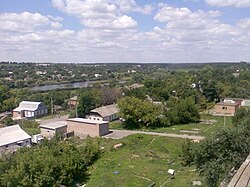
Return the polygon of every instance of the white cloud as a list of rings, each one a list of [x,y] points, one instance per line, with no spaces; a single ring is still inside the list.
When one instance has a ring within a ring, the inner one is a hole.
[[[147,4],[142,7],[138,6],[135,0],[114,0],[109,2],[112,2],[118,6],[121,11],[126,13],[127,12],[136,12],[144,14],[151,14],[154,8],[154,6],[152,5]]]
[[[220,20],[221,12],[217,11],[205,11],[201,10],[193,11],[185,7],[174,7],[161,3],[157,7],[157,12],[152,17],[155,21],[153,29],[146,32],[140,31],[136,28],[143,23],[135,21],[129,13],[144,10],[145,6],[140,7],[132,0],[87,0],[83,1],[75,0],[54,0],[53,5],[66,14],[76,17],[84,26],[81,30],[77,31],[65,29],[61,18],[37,13],[6,13],[0,14],[0,24],[5,26],[0,28],[0,52],[1,60],[32,61],[79,62],[182,62],[205,61],[235,60],[250,59],[250,53],[245,51],[250,51],[250,18],[242,19],[235,25],[225,24]]]
[[[30,32],[37,28],[42,27],[46,28],[49,27],[55,28],[59,28],[61,27],[61,23],[54,21],[56,19],[51,16],[44,16],[38,13],[34,13],[24,12],[19,14],[15,13],[4,13],[0,14],[0,24],[2,29],[7,31],[26,32]]]
[[[247,18],[240,20],[238,24],[239,27],[244,29],[248,29],[250,32],[250,18]]]
[[[220,7],[228,6],[243,7],[250,7],[250,1],[248,0],[205,0],[206,3],[212,6],[222,6]]]
[[[80,22],[85,26],[89,28],[108,29],[129,29],[136,28],[137,22],[131,17],[125,14],[129,12],[139,12],[145,14],[149,14],[152,10],[150,5],[146,5],[143,7],[139,7],[134,0],[88,0],[81,1],[79,0],[52,0],[53,6],[59,10],[68,14],[73,15],[80,19]]]

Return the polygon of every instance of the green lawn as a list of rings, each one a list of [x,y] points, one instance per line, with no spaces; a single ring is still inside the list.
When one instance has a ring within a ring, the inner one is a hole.
[[[144,131],[164,132],[168,133],[185,134],[200,135],[204,136],[208,136],[214,133],[223,128],[224,128],[224,117],[222,116],[216,116],[206,115],[202,115],[201,118],[203,120],[215,120],[217,121],[213,124],[208,124],[194,123],[183,125],[176,125],[168,127],[152,129],[140,129]],[[112,122],[111,124],[110,122],[110,128],[113,129],[124,129],[121,123],[116,122]],[[232,122],[231,117],[226,117],[226,124],[225,128],[231,128],[232,126]],[[194,131],[198,133],[196,133],[180,132],[183,130]]]
[[[102,139],[102,145],[105,151],[102,156],[90,169],[90,177],[87,183],[87,187],[105,187],[109,186],[116,187],[116,186],[123,187],[149,186],[155,182],[155,186],[184,187],[192,186],[192,182],[195,180],[201,180],[204,187],[204,182],[201,176],[199,176],[194,167],[185,167],[181,165],[181,146],[184,140],[182,139],[162,137],[146,135],[140,135],[132,135],[120,140]],[[176,170],[175,180],[170,178],[172,177],[167,172],[169,168]],[[117,143],[122,143],[123,145],[116,150],[112,147]],[[114,174],[113,171],[118,171],[120,174]]]

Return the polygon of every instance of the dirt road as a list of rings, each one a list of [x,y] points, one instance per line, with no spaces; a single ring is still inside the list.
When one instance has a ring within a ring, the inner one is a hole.
[[[109,134],[104,136],[106,138],[120,139],[129,135],[134,134],[144,134],[160,136],[170,137],[181,138],[195,140],[199,141],[204,139],[206,137],[200,136],[191,135],[183,134],[178,134],[166,133],[150,132],[139,131],[125,130],[118,130],[110,129],[110,131],[113,131]]]

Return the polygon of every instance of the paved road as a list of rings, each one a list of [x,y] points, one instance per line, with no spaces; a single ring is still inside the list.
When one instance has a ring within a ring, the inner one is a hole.
[[[144,134],[160,136],[170,137],[181,138],[195,140],[199,141],[204,139],[206,137],[200,136],[191,135],[183,134],[179,134],[165,133],[149,132],[140,131],[124,130],[118,130],[110,129],[110,131],[113,131],[109,134],[104,136],[106,138],[120,139],[129,135],[136,134]]]

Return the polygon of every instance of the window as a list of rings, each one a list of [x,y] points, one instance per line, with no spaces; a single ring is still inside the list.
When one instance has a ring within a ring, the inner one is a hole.
[[[223,110],[227,110],[227,107],[222,107]]]

